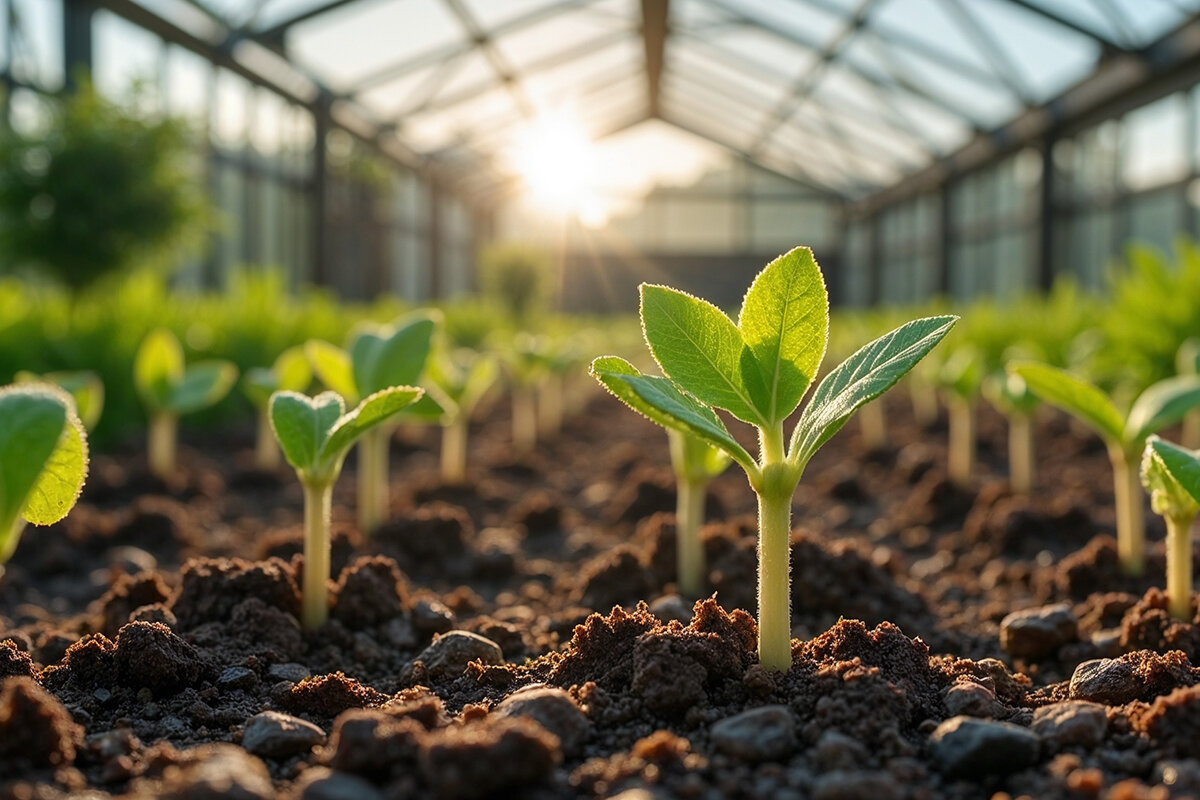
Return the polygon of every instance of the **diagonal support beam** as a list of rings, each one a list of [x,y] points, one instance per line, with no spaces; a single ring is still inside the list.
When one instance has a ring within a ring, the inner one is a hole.
[[[657,117],[660,112],[660,97],[661,81],[664,64],[665,47],[668,31],[669,0],[641,0],[642,18],[642,31],[645,53],[645,69],[647,81],[647,113],[652,117]]]

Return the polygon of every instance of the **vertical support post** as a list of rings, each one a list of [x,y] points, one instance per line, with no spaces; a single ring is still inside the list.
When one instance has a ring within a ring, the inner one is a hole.
[[[444,225],[442,217],[442,199],[443,189],[435,177],[430,183],[429,188],[430,209],[428,234],[429,238],[429,295],[427,299],[434,300],[438,299],[442,292],[441,280],[444,258],[444,254],[442,230]]]
[[[1044,139],[1042,145],[1042,161],[1038,234],[1038,260],[1037,287],[1045,291],[1051,289],[1055,278],[1054,251],[1055,213],[1055,177],[1054,150],[1058,135],[1052,131]]]
[[[948,176],[941,186],[938,199],[939,203],[939,226],[936,259],[936,292],[949,298],[951,291],[951,283],[953,263],[954,230],[953,209],[953,193],[954,189],[953,178]]]
[[[5,21],[5,40],[4,45],[5,61],[0,64],[0,120],[0,130],[7,129],[10,125],[10,104],[14,83],[12,73],[13,51],[15,42],[14,21],[14,15],[12,9],[12,0],[0,0],[0,13]]]
[[[93,63],[92,19],[95,9],[90,0],[62,0],[63,7],[62,30],[64,88],[69,92],[78,88],[78,79],[81,75],[90,80]]]
[[[322,90],[312,108],[314,127],[313,154],[309,188],[311,205],[312,267],[311,280],[316,285],[327,285],[330,277],[327,248],[327,191],[328,187],[327,156],[327,137],[332,126],[331,113],[332,97]]]
[[[216,139],[219,121],[219,110],[217,86],[218,72],[216,65],[209,63],[205,89],[206,115],[204,132],[206,152],[206,181],[208,188],[208,195],[215,207],[220,207],[220,170],[219,163],[220,155],[217,148]],[[203,288],[212,289],[219,287],[222,262],[221,255],[221,235],[215,230],[208,235],[209,243],[202,268],[201,281]]]
[[[884,299],[883,292],[882,237],[881,224],[881,209],[873,209],[867,222],[869,229],[868,264],[867,282],[868,286],[867,296],[869,308],[879,306]]]

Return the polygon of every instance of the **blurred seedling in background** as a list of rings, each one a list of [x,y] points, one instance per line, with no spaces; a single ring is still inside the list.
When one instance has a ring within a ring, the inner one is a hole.
[[[0,577],[4,570],[3,565],[11,558],[26,524],[49,525],[63,518],[75,504],[87,476],[88,452],[86,431],[75,410],[74,403],[64,391],[46,384],[13,385],[0,390]]]
[[[444,481],[451,484],[462,484],[466,477],[468,434],[471,416],[498,378],[499,370],[495,360],[492,356],[465,349],[459,349],[449,353],[437,351],[430,361],[428,371],[432,390],[438,394],[438,402],[443,411],[441,418],[443,433],[441,452],[441,474]]]
[[[1008,423],[1008,446],[1010,487],[1017,493],[1028,494],[1032,491],[1036,474],[1034,431],[1034,419],[1040,401],[1019,375],[1005,372],[994,372],[985,379],[983,385],[984,394],[995,407],[1004,414]]]
[[[1152,509],[1165,519],[1167,529],[1166,552],[1166,587],[1169,611],[1173,617],[1188,622],[1192,622],[1192,551],[1191,528],[1200,508],[1200,453],[1175,445],[1152,435],[1147,441],[1140,470],[1142,485],[1150,492]]]
[[[186,365],[182,347],[176,336],[167,329],[156,329],[144,339],[135,357],[134,368],[134,385],[149,416],[149,466],[152,474],[162,480],[168,480],[175,474],[178,420],[179,416],[202,410],[216,404],[226,396],[237,380],[238,370],[232,362],[221,360],[209,360]]]
[[[1177,352],[1176,359],[1177,374],[1183,376],[1200,374],[1200,338],[1189,338],[1183,342]],[[1200,408],[1194,408],[1186,413],[1183,419],[1182,442],[1188,448],[1200,448]]]
[[[937,382],[943,393],[949,413],[947,470],[951,480],[960,487],[969,487],[974,473],[976,450],[976,407],[984,377],[984,366],[979,352],[969,343],[956,348],[941,366],[937,376]]]
[[[1177,422],[1190,410],[1200,405],[1200,377],[1192,376],[1169,378],[1151,385],[1134,400],[1128,414],[1122,414],[1115,403],[1095,385],[1058,368],[1036,362],[1015,362],[1009,365],[1009,371],[1021,377],[1030,391],[1046,402],[1067,412],[1093,429],[1106,443],[1114,474],[1114,493],[1119,557],[1122,569],[1129,575],[1138,576],[1144,573],[1145,553],[1145,529],[1139,467],[1148,436]]]
[[[347,414],[342,396],[332,391],[324,392],[314,398],[294,392],[277,392],[271,397],[269,411],[272,426],[287,461],[296,471],[304,491],[304,558],[302,623],[307,630],[320,627],[328,618],[328,580],[330,576],[330,524],[332,488],[340,474],[346,453],[356,442],[379,429],[422,397],[423,389],[411,386],[396,386],[371,394]]]
[[[255,454],[255,467],[265,471],[275,471],[280,465],[280,451],[271,427],[269,411],[270,399],[275,392],[286,391],[305,393],[312,382],[313,374],[305,348],[297,346],[283,351],[270,368],[253,368],[246,371],[243,380],[243,390],[255,407],[258,421]]]
[[[305,344],[305,351],[315,374],[325,387],[341,395],[346,405],[354,406],[363,398],[395,386],[415,386],[419,383],[426,368],[437,323],[435,312],[413,312],[386,326],[361,326],[351,334],[349,346],[345,350],[327,342],[314,340]],[[417,403],[405,408],[386,424],[375,426],[363,436],[357,451],[358,499],[358,526],[364,536],[369,536],[386,520],[389,506],[389,452],[391,436],[401,418],[436,423],[444,411],[432,397],[424,394]]]
[[[550,370],[549,345],[545,338],[523,332],[517,334],[508,345],[500,350],[505,375],[510,389],[513,455],[522,456],[532,451],[537,445],[539,424],[537,401],[537,389]]]
[[[809,249],[798,247],[765,266],[748,290],[737,324],[712,304],[668,287],[641,284],[641,315],[646,342],[666,378],[642,374],[629,362],[613,356],[598,357],[591,366],[594,376],[621,400],[656,423],[697,437],[722,451],[743,468],[758,499],[759,543],[759,661],[767,668],[786,671],[791,665],[790,578],[790,527],[792,498],[806,465],[818,449],[836,433],[859,407],[885,392],[947,335],[957,318],[949,316],[921,319],[901,326],[854,353],[821,381],[795,426],[785,450],[784,423],[799,406],[823,360],[828,338],[828,299],[823,277]],[[722,409],[758,429],[759,457],[754,459],[729,433],[714,409]]]
[[[16,373],[15,379],[18,384],[33,383],[47,383],[58,387],[69,394],[74,402],[77,415],[86,429],[90,431],[94,429],[103,411],[105,395],[104,384],[96,373],[89,371],[63,371],[46,373],[41,375],[25,371]]]
[[[730,456],[724,451],[693,434],[667,427],[672,468],[675,474],[677,495],[676,512],[677,580],[679,593],[685,597],[697,598],[704,592],[707,574],[704,549],[699,532],[705,521],[706,494],[709,483],[727,469],[731,462]]]

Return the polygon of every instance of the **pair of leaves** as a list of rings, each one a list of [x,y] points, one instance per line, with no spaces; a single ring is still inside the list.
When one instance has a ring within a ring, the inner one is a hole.
[[[134,372],[135,387],[144,403],[153,411],[183,414],[198,411],[213,405],[225,397],[237,380],[237,367],[230,362],[221,360],[205,361],[186,366],[182,346],[174,334],[165,329],[158,329],[149,334],[140,347],[135,357]]]
[[[272,427],[288,462],[295,468],[303,481],[319,485],[327,485],[336,479],[345,456],[352,445],[368,431],[401,413],[423,395],[423,389],[411,386],[394,386],[369,395],[353,410],[346,414],[344,401],[337,392],[327,391],[313,397],[290,391],[278,392],[272,396],[269,409]]]
[[[278,356],[271,368],[254,368],[247,371],[243,383],[246,394],[255,405],[261,409],[266,409],[273,393],[279,391],[305,392],[312,382],[313,374],[304,346],[296,346],[285,350]]]
[[[1159,515],[1193,518],[1200,509],[1200,452],[1187,449],[1163,440],[1156,436],[1151,436],[1147,442],[1141,467],[1141,478],[1144,486],[1151,494],[1152,507]]]
[[[15,550],[19,517],[35,525],[48,525],[62,519],[74,505],[86,478],[88,458],[86,432],[74,409],[74,403],[65,392],[49,385],[10,386],[0,391],[0,564]]]
[[[15,379],[17,383],[43,382],[56,386],[69,394],[74,402],[76,412],[86,429],[90,430],[95,427],[103,411],[105,392],[104,384],[98,375],[89,371],[75,371],[53,372],[42,375],[21,371],[16,374]]]
[[[726,410],[742,421],[764,428],[780,423],[795,410],[819,369],[828,341],[828,298],[821,273],[809,248],[796,248],[775,260],[760,272],[747,292],[737,325],[712,304],[668,287],[641,285],[641,314],[646,340],[664,374],[707,405]]]
[[[1034,362],[1017,362],[1009,365],[1009,370],[1023,379],[1030,390],[1045,401],[1071,414],[1094,429],[1111,446],[1118,447],[1128,454],[1135,455],[1141,452],[1142,446],[1148,436],[1178,421],[1190,410],[1200,405],[1200,376],[1180,376],[1163,380],[1150,386],[1136,399],[1127,416],[1123,415],[1109,397],[1093,384],[1056,367]]]

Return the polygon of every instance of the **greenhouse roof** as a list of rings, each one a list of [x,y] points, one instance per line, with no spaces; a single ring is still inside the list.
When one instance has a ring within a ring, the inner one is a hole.
[[[547,109],[568,110],[591,138],[603,138],[655,117],[744,156],[760,165],[844,198],[864,198],[937,164],[977,140],[995,139],[1032,111],[1053,116],[1066,93],[1114,65],[1152,68],[1174,44],[1165,38],[1196,20],[1200,0],[99,0],[113,11],[165,23],[302,100],[329,99],[335,118],[403,158],[452,175],[465,189],[482,192],[507,184],[514,170],[505,160],[521,130]]]

